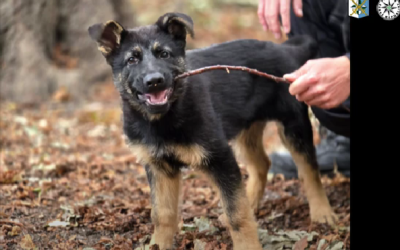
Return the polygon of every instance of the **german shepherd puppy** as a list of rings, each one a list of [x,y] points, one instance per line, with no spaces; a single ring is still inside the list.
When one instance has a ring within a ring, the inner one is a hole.
[[[152,243],[158,244],[161,250],[172,248],[174,235],[178,228],[178,201],[181,185],[181,167],[189,166],[202,171],[217,188],[223,205],[224,214],[220,217],[230,232],[235,250],[261,250],[254,213],[263,195],[270,163],[262,145],[262,134],[267,121],[277,121],[280,126],[280,137],[293,157],[304,185],[309,204],[312,221],[333,223],[336,217],[330,205],[321,183],[313,142],[312,126],[309,119],[307,106],[288,93],[288,84],[280,83],[247,72],[218,70],[211,71],[174,81],[176,76],[192,69],[219,64],[226,65],[245,66],[278,76],[295,71],[308,60],[316,57],[317,45],[310,37],[297,37],[280,44],[262,41],[244,39],[214,45],[207,48],[185,51],[187,33],[194,37],[192,18],[182,13],[165,13],[152,25],[127,29],[115,20],[89,27],[88,31],[112,69],[115,87],[119,91],[122,103],[124,132],[132,151],[145,167],[149,184],[151,188],[152,218],[155,228]],[[246,191],[236,157],[240,154],[245,161],[249,174],[248,184]]]

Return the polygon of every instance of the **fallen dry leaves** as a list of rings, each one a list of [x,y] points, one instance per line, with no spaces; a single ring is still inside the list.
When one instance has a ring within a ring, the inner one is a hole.
[[[21,239],[21,242],[20,247],[25,250],[33,250],[37,249],[35,245],[32,240],[31,236],[28,233],[27,235],[23,235],[25,236]]]
[[[0,170],[0,248],[7,249],[138,249],[158,249],[148,244],[154,229],[150,217],[150,191],[143,167],[138,164],[124,143],[120,120],[116,118],[119,111],[118,103],[97,102],[72,110],[44,106],[40,109],[29,109],[13,104],[2,103],[0,123],[0,145],[1,149]],[[310,225],[308,206],[299,182],[295,180],[284,180],[281,176],[270,177],[261,206],[256,216],[259,227],[260,239],[265,249],[280,250],[280,249],[317,250],[350,249],[350,180],[339,175],[332,179],[323,178],[323,183],[333,207],[340,219],[339,224],[334,229],[324,225]],[[184,181],[182,209],[180,228],[175,240],[176,249],[223,250],[232,250],[232,243],[228,232],[218,219],[222,211],[216,191],[204,176],[189,169],[183,171]],[[245,166],[241,165],[244,181],[248,178]]]
[[[306,249],[306,248],[308,245],[307,237],[302,238],[300,241],[298,241],[296,242],[293,247],[293,250],[302,250]]]

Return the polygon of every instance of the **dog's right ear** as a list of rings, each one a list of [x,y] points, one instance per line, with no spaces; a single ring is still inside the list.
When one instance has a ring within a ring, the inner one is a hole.
[[[170,34],[176,39],[182,40],[186,40],[186,35],[189,34],[194,39],[193,21],[191,17],[185,14],[181,13],[167,13],[161,16],[160,16],[156,23],[157,26],[162,30]]]
[[[122,25],[115,21],[110,20],[105,23],[100,23],[92,25],[88,29],[89,34],[92,39],[97,42],[98,48],[106,58],[108,56],[119,47],[122,39],[126,32]]]

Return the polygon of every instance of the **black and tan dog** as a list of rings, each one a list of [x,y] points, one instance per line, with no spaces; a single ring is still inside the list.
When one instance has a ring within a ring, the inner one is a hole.
[[[288,85],[242,71],[232,71],[228,74],[225,70],[211,71],[174,81],[176,76],[188,70],[214,65],[228,65],[245,66],[278,76],[294,71],[316,54],[317,46],[309,37],[300,37],[288,40],[282,44],[253,40],[238,40],[215,45],[202,49],[185,51],[187,32],[193,36],[193,22],[189,16],[179,13],[166,13],[152,25],[129,29],[114,21],[94,25],[89,28],[89,34],[93,38],[112,69],[115,85],[120,93],[122,102],[124,131],[133,152],[145,167],[151,190],[152,211],[151,215],[155,228],[153,240],[162,249],[172,248],[174,234],[178,228],[178,200],[181,184],[181,167],[189,166],[205,173],[218,189],[224,209],[223,218],[232,236],[234,249],[260,250],[254,211],[263,195],[270,163],[262,145],[262,135],[266,121],[277,121],[280,125],[280,136],[293,157],[304,185],[310,208],[311,220],[332,223],[336,217],[332,210],[320,180],[313,141],[312,129],[306,105],[297,101],[288,91]],[[236,158],[239,153],[246,162],[249,178],[246,192]],[[228,142],[233,142],[232,148]]]

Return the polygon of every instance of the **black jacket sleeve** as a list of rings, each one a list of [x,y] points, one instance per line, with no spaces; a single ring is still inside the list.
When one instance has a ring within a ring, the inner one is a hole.
[[[330,25],[335,31],[337,33],[338,37],[341,37],[346,56],[350,59],[350,18],[348,14],[348,2],[343,0],[337,0],[335,6],[330,15],[328,21]]]

